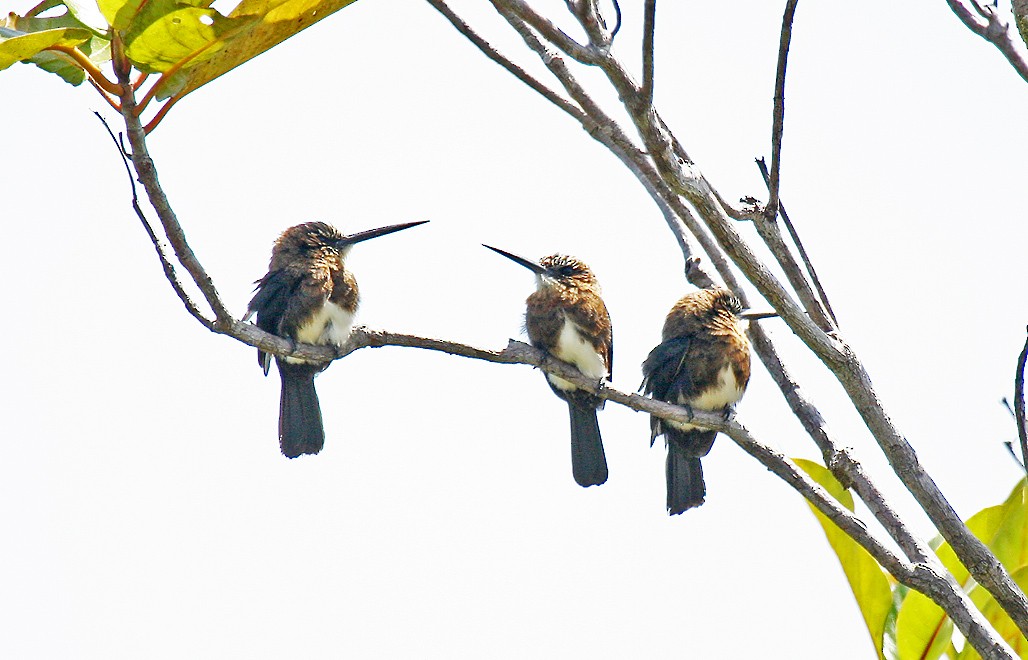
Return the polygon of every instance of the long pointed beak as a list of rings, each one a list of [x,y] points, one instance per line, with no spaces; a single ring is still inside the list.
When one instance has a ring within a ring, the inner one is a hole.
[[[750,321],[768,318],[778,317],[780,315],[775,312],[746,312],[739,315],[739,318]]]
[[[537,263],[528,260],[518,256],[496,248],[483,244],[483,246],[529,269],[538,275],[542,275],[546,273],[546,269],[541,266]]]
[[[420,225],[430,222],[426,220],[386,226],[360,232],[347,236],[338,243],[340,247],[352,245],[361,242]]]

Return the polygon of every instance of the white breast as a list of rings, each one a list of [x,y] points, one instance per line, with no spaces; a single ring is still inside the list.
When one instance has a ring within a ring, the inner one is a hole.
[[[320,310],[305,324],[299,328],[296,337],[298,342],[320,345],[333,345],[340,346],[344,344],[348,338],[353,325],[354,315],[342,307],[327,300]],[[285,358],[291,362],[301,362],[293,358]]]
[[[603,356],[596,352],[595,348],[583,337],[573,322],[565,316],[563,325],[553,353],[557,358],[574,365],[586,376],[598,381],[607,375],[607,371]],[[552,375],[547,375],[549,381],[557,388],[565,391],[577,389],[572,383]]]
[[[717,385],[706,390],[698,397],[690,401],[679,395],[678,404],[688,404],[695,410],[720,410],[739,401],[743,397],[744,389],[735,376],[735,372],[730,365],[726,364],[721,370],[718,375]],[[676,422],[668,420],[666,423],[681,430],[691,430],[699,427],[686,423]]]

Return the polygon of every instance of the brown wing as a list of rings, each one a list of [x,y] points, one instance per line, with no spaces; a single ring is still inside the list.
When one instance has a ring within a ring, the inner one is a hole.
[[[583,293],[577,303],[566,308],[567,316],[578,328],[583,337],[588,340],[604,359],[609,381],[613,366],[613,347],[612,326],[608,312],[604,302],[598,295],[591,293]]]

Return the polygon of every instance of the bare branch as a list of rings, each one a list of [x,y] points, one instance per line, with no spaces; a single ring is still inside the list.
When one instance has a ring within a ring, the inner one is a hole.
[[[799,253],[807,273],[817,292],[820,301],[835,326],[838,327],[838,321],[828,299],[827,295],[818,277],[811,261],[793,224],[780,200],[778,204],[778,214],[782,219],[791,238]],[[766,185],[770,186],[770,177],[764,159],[755,159]]]
[[[121,88],[121,114],[126,124],[127,134],[132,149],[131,160],[151,204],[157,213],[165,233],[179,261],[185,268],[214,312],[216,326],[231,322],[232,317],[222,301],[211,279],[193,252],[186,239],[184,232],[159,183],[155,166],[147,151],[144,130],[137,115],[134,94],[129,77],[130,67],[116,67]]]
[[[644,12],[642,58],[643,65],[642,86],[639,94],[641,103],[648,107],[652,106],[654,90],[654,57],[655,23],[656,0],[646,0],[644,4]]]
[[[598,63],[603,56],[596,48],[584,46],[573,39],[547,19],[539,14],[522,0],[489,0],[501,14],[506,13],[515,16],[529,25],[546,39],[570,57],[584,64],[594,65]]]
[[[1010,36],[1009,25],[1003,22],[993,7],[976,7],[979,13],[986,18],[985,24],[981,23],[963,4],[961,0],[945,0],[950,8],[967,28],[993,45],[999,50],[1022,79],[1028,82],[1028,63],[1022,50]]]
[[[718,411],[691,410],[636,394],[622,392],[585,376],[575,368],[530,345],[513,340],[501,351],[483,349],[449,341],[356,327],[338,355],[344,356],[364,347],[400,346],[425,349],[497,363],[531,365],[566,380],[602,398],[664,419],[686,421],[722,432],[772,472],[788,483],[866,550],[900,582],[933,598],[953,620],[956,625],[983,657],[1011,659],[1016,657],[993,632],[983,617],[925,546],[917,547],[924,560],[913,563],[903,560],[871,535],[862,521],[840,504],[785,456],[754,438],[746,428],[734,420],[728,420]],[[234,327],[247,326],[261,335],[268,334],[248,324],[237,323]],[[843,453],[839,461],[850,460],[849,470],[857,464]],[[332,351],[325,347],[310,347],[325,351]]]
[[[604,23],[598,9],[598,0],[581,0],[577,2],[567,2],[569,10],[578,20],[583,27],[593,48],[603,51],[609,50],[611,43],[611,36],[606,32]]]
[[[774,222],[778,213],[780,185],[780,165],[783,134],[785,105],[784,101],[785,83],[788,55],[791,39],[792,25],[798,0],[787,0],[782,22],[774,98],[772,137],[772,158],[769,187],[769,200],[765,210],[765,214],[769,222]]]
[[[139,202],[135,182],[126,152],[105,120],[98,112],[94,112],[110,136],[124,164],[130,183],[132,196],[131,205],[153,245],[160,261],[165,275],[175,292],[183,303],[189,313],[203,325],[210,330],[214,330],[214,323],[203,315],[184,289],[175,271],[174,266],[168,259],[163,247],[142,210]]]
[[[481,37],[442,0],[426,0],[430,5],[438,11],[465,37],[490,59],[503,67],[511,74],[565,112],[584,124],[586,120],[584,113],[578,108],[541,83],[496,50],[486,41]]]
[[[620,30],[622,23],[622,12],[618,0],[611,0],[615,11],[615,25],[611,32],[610,39],[612,42]]]
[[[1024,375],[1026,363],[1028,359],[1028,338],[1018,358],[1015,377],[1014,413],[1021,449],[1021,464],[1028,472],[1028,427],[1026,423],[1025,401],[1024,394]]]
[[[731,226],[706,181],[653,109],[627,106],[632,118],[664,182],[674,193],[683,195],[697,210],[720,244],[779,313],[789,326],[835,374],[900,477],[975,577],[997,600],[1019,625],[1023,632],[1028,631],[1028,602],[1009,574],[982,543],[972,535],[933,481],[920,465],[913,449],[899,433],[883,409],[864,368],[850,348],[835,335],[829,335],[798,308],[781,285]],[[622,100],[636,98],[638,91],[620,63],[605,55],[598,62]]]

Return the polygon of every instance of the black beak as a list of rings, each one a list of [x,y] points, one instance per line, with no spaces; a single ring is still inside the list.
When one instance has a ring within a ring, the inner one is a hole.
[[[347,236],[338,243],[338,247],[344,247],[406,229],[430,222],[427,220],[392,225],[364,231]]]
[[[537,263],[536,263],[499,249],[483,244],[483,246],[499,254],[508,258],[532,271],[538,275],[543,275],[548,271]]]
[[[775,312],[747,312],[739,314],[739,318],[750,321],[768,318],[777,317],[780,315]]]

